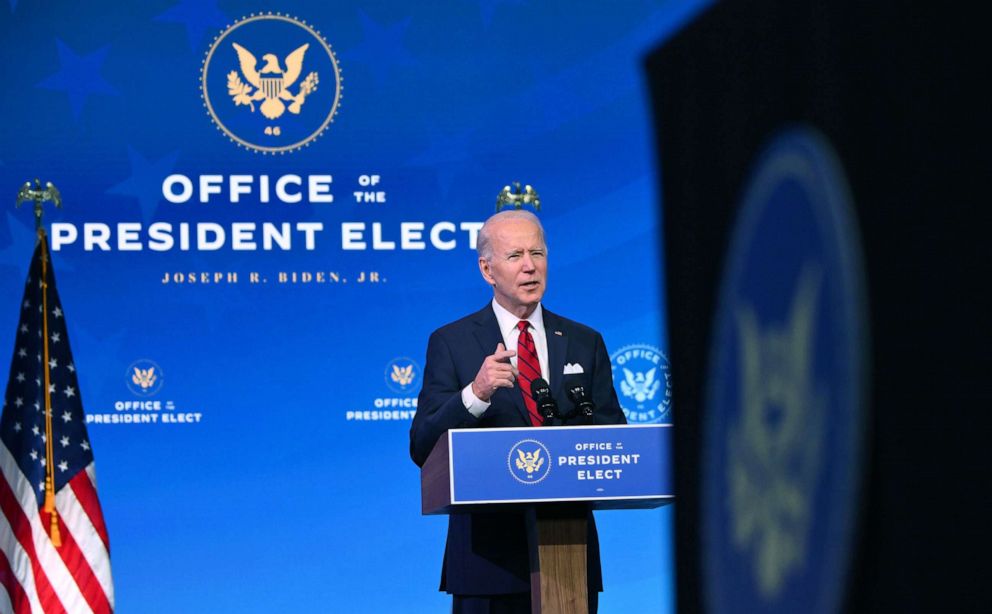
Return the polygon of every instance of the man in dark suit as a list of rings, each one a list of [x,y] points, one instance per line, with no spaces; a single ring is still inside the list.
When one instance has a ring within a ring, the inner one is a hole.
[[[622,424],[626,422],[614,390],[609,357],[600,334],[588,327],[549,312],[541,304],[546,285],[547,253],[543,230],[536,216],[524,210],[509,210],[492,216],[478,233],[478,264],[483,277],[493,288],[493,301],[482,310],[436,330],[430,337],[418,409],[411,428],[411,457],[422,466],[439,437],[452,428],[520,427],[540,425],[541,419],[530,396],[530,381],[543,376],[560,408],[571,408],[565,385],[584,384],[595,405],[593,424]],[[440,589],[452,594],[455,613],[530,612],[530,584],[527,536],[523,514],[499,513],[451,514]],[[595,612],[602,585],[596,529],[590,514],[588,560],[590,612]]]

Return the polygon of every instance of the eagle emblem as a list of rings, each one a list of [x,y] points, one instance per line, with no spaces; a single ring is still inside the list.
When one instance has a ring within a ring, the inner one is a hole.
[[[44,190],[42,189],[40,180],[36,179],[33,187],[31,181],[27,181],[18,191],[15,206],[19,207],[23,202],[30,201],[50,201],[54,203],[56,207],[61,208],[62,204],[61,194],[57,188],[50,182],[46,182]]]
[[[392,365],[392,370],[390,374],[390,378],[399,385],[404,387],[410,384],[413,379],[413,365],[411,364],[405,367],[401,367],[397,364]]]
[[[47,182],[43,190],[39,179],[34,179],[34,185],[29,181],[24,184],[18,192],[15,205],[18,209],[22,203],[28,201],[34,201],[34,210],[36,222],[36,226],[40,229],[42,225],[43,210],[42,207],[44,202],[51,202],[58,208],[62,208],[62,201],[60,192],[51,182]]]
[[[309,47],[309,43],[302,45],[290,53],[284,60],[285,70],[281,67],[279,59],[274,53],[267,53],[262,56],[263,65],[259,69],[257,59],[249,50],[236,43],[232,43],[239,59],[240,69],[247,83],[241,79],[237,71],[233,70],[228,73],[227,85],[229,95],[236,106],[247,105],[253,113],[256,102],[260,101],[259,110],[264,117],[274,120],[282,116],[287,110],[293,114],[299,114],[306,98],[317,89],[318,79],[317,73],[312,71],[303,79],[295,93],[291,89],[302,73],[304,57]],[[278,128],[268,127],[265,134],[279,134]]]
[[[526,472],[529,478],[542,467],[544,463],[544,458],[540,457],[540,447],[530,453],[526,453],[521,449],[517,449],[518,457],[515,462],[517,468]]]
[[[736,317],[739,337],[741,404],[740,418],[729,431],[726,475],[729,485],[727,502],[731,511],[733,540],[738,549],[751,555],[753,572],[761,593],[770,598],[780,594],[788,578],[803,568],[814,510],[813,499],[815,485],[822,468],[825,429],[826,395],[814,382],[813,363],[820,272],[808,267],[801,276],[787,321],[762,328],[751,306],[738,306]]]
[[[625,396],[634,398],[639,403],[653,399],[661,384],[660,380],[656,380],[657,368],[652,368],[646,372],[637,372],[636,374],[627,368],[623,368],[625,378],[621,383],[621,391]]]
[[[147,390],[153,386],[157,378],[154,367],[150,367],[146,369],[141,369],[138,367],[134,367],[132,377],[132,382],[143,390]]]

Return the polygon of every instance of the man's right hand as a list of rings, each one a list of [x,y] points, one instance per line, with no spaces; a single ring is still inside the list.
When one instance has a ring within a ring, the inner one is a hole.
[[[516,378],[516,370],[510,363],[510,358],[516,355],[515,351],[506,350],[503,344],[499,343],[494,353],[485,359],[476,377],[472,383],[472,391],[480,400],[488,402],[498,387],[513,388]]]

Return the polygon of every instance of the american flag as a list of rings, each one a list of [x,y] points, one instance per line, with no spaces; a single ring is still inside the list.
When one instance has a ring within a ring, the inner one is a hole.
[[[94,459],[86,429],[74,362],[70,350],[65,317],[56,289],[54,273],[48,260],[47,238],[42,231],[33,257],[20,309],[20,318],[0,422],[0,511],[0,612],[27,613],[112,613],[114,602],[107,533],[95,486]]]

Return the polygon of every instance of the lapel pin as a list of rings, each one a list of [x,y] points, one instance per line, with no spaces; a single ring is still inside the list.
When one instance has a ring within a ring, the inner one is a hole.
[[[563,336],[563,335],[562,331],[556,330],[555,329],[554,334],[559,336]]]

